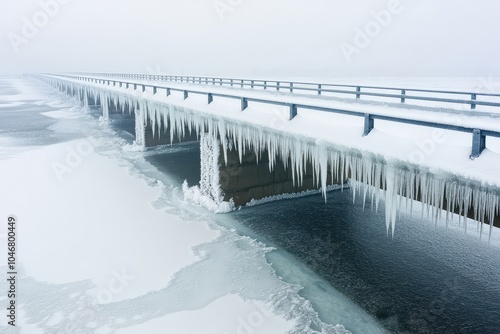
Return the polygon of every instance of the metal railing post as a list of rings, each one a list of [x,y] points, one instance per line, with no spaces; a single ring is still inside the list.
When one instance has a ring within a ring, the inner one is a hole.
[[[279,91],[280,89],[280,82],[277,82],[276,90]]]
[[[361,88],[362,87],[358,86],[356,88],[356,99],[359,99],[361,95],[360,92],[361,92]]]
[[[320,84],[318,84],[318,95],[321,95],[322,93],[322,85]]]
[[[171,95],[171,93],[170,88],[166,88],[166,95],[167,97]]]
[[[264,86],[264,90],[267,90],[267,81],[265,81],[263,82]]]
[[[211,104],[213,101],[213,94],[209,93],[207,95],[208,100],[208,104]]]
[[[157,87],[155,86],[153,86],[153,95],[157,94]]]
[[[248,105],[248,100],[245,98],[241,98],[241,111],[245,111],[243,110],[247,109]]]
[[[402,89],[404,90],[401,90],[401,95],[402,95],[401,99],[401,103],[405,103],[405,100],[406,90]]]
[[[374,128],[374,121],[373,117],[369,114],[365,114],[364,119],[364,126],[363,137],[368,135]]]
[[[477,96],[474,92],[472,95],[471,93],[471,99],[472,101],[476,101]],[[474,103],[471,103],[471,109],[476,109],[476,103],[472,102]]]
[[[297,106],[295,104],[291,104],[290,107],[289,120],[291,120],[297,116]]]
[[[294,87],[293,83],[291,81],[290,86],[290,92],[293,93]]]
[[[142,84],[142,92],[145,92],[145,88],[146,89],[144,84],[143,86]]]
[[[477,129],[473,129],[473,134],[472,149],[470,158],[473,159],[479,157],[482,152],[486,147],[486,137],[481,130]]]
[[[186,100],[188,97],[188,91],[186,90],[184,90],[183,93],[184,100]]]

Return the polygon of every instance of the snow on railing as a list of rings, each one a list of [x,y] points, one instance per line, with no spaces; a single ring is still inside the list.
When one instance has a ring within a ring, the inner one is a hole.
[[[144,74],[104,73],[77,73],[76,76],[84,76],[110,78],[121,78],[164,81],[198,84],[226,86],[231,87],[250,88],[275,89],[276,91],[285,90],[291,93],[296,91],[313,92],[320,96],[324,93],[335,93],[353,96],[359,99],[363,96],[380,97],[398,99],[402,104],[409,100],[416,100],[434,102],[452,103],[470,105],[472,109],[476,109],[476,106],[500,107],[500,94],[463,91],[439,90],[433,90],[409,88],[386,87],[376,86],[302,82],[296,81],[243,79],[197,76],[179,76]],[[485,101],[478,100],[478,97],[491,97],[497,99],[497,102]],[[436,97],[435,94],[467,97],[470,99],[445,97]],[[409,93],[423,93],[428,95],[423,96],[417,95],[409,95]],[[349,90],[342,90],[338,88],[351,89]]]

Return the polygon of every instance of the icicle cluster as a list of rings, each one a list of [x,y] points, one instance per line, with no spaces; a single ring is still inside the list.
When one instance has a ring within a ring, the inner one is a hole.
[[[437,176],[417,166],[406,164],[389,164],[382,158],[343,148],[335,147],[330,143],[321,144],[310,139],[287,135],[269,128],[240,123],[189,109],[140,97],[125,91],[121,93],[73,82],[53,79],[49,79],[50,83],[69,94],[77,95],[85,101],[88,95],[96,101],[100,101],[107,116],[110,101],[123,111],[138,110],[136,114],[142,124],[151,123],[156,135],[162,135],[160,129],[169,129],[171,141],[177,135],[179,139],[183,138],[185,129],[204,135],[202,144],[219,139],[223,150],[224,158],[227,164],[227,152],[231,145],[239,151],[240,161],[247,150],[253,150],[259,158],[267,151],[269,162],[269,168],[272,172],[278,158],[284,163],[286,168],[291,168],[294,183],[302,185],[308,162],[312,165],[315,185],[322,188],[326,199],[327,180],[329,176],[335,182],[342,184],[350,178],[352,182],[353,201],[359,195],[364,203],[370,201],[373,208],[378,209],[380,199],[384,196],[387,228],[393,235],[398,212],[404,210],[411,211],[415,201],[420,201],[424,212],[436,222],[446,213],[447,223],[454,212],[459,214],[461,219],[468,217],[471,210],[476,221],[480,222],[479,227],[482,233],[483,224],[490,223],[490,236],[492,223],[500,211],[500,197],[496,189],[492,189],[452,176]],[[201,188],[214,182],[202,175]],[[222,194],[211,194],[219,199]]]

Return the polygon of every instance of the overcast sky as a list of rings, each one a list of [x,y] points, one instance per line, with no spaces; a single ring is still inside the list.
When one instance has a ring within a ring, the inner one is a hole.
[[[248,0],[1,0],[0,19],[0,73],[36,72],[92,71],[216,75],[354,75],[400,76],[409,75],[454,75],[461,76],[484,75],[500,76],[500,0]]]

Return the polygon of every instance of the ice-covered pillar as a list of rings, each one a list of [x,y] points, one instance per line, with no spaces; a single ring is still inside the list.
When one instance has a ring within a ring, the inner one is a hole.
[[[104,118],[102,119],[108,120],[109,118],[109,103],[108,96],[105,94],[101,94],[100,99],[102,107],[103,113],[102,117]]]
[[[146,131],[146,122],[144,110],[143,112],[142,109],[135,109],[134,114],[135,112],[135,144],[143,148],[143,150],[146,146],[146,141],[145,137]]]
[[[214,135],[202,132],[200,142],[201,171],[200,184],[200,188],[201,194],[209,198],[218,204],[222,203],[224,196],[220,186],[219,164],[220,148],[220,142]]]
[[[84,99],[83,104],[84,102],[84,106],[87,110],[89,107],[89,98],[87,88],[84,88]]]

